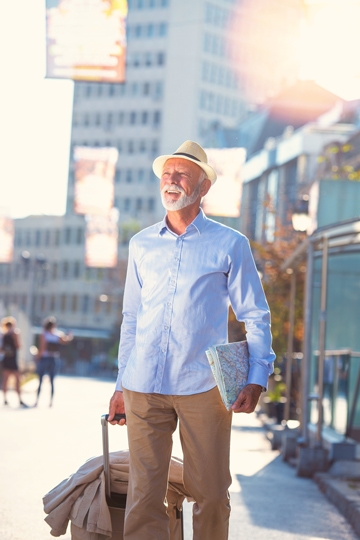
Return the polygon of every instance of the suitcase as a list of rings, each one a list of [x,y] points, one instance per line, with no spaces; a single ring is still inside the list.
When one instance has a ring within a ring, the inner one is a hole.
[[[126,501],[126,495],[111,492],[110,481],[109,443],[108,434],[108,414],[106,414],[101,416],[103,452],[104,466],[105,486],[106,496],[108,507],[110,512],[112,527],[112,540],[123,540],[124,528],[124,521]],[[168,512],[170,520],[170,540],[184,540],[183,523],[183,511],[176,508]],[[119,420],[126,417],[125,415],[116,415],[114,419]]]

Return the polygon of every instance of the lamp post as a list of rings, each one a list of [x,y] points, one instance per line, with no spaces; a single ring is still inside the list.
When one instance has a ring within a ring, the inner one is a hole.
[[[290,407],[291,401],[292,379],[293,347],[295,315],[296,285],[297,272],[295,268],[288,268],[287,272],[290,276],[290,288],[289,311],[289,329],[287,343],[286,383],[286,396],[285,411],[284,416],[287,424],[290,419]],[[308,213],[309,199],[309,195],[303,195],[301,199],[296,203],[292,217],[293,230],[300,233],[306,232],[310,224],[310,217]]]
[[[38,270],[40,270],[44,273],[48,268],[48,264],[46,258],[42,254],[36,255],[33,259],[29,251],[26,250],[21,253],[21,259],[25,267],[26,274],[28,278],[28,286],[26,308],[26,316],[28,327],[25,342],[25,362],[27,361],[30,348],[32,345],[32,327],[34,316],[34,302],[36,295],[36,290],[38,283]]]

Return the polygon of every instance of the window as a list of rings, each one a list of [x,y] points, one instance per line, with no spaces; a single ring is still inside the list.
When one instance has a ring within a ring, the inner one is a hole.
[[[76,243],[79,245],[81,245],[83,241],[84,236],[84,232],[83,228],[79,227],[77,230]]]
[[[145,178],[145,173],[144,169],[140,169],[139,171],[138,169],[138,183],[143,183]]]
[[[35,245],[37,246],[41,245],[41,232],[40,230],[36,230],[35,233]]]
[[[45,245],[48,246],[50,245],[50,232],[51,231],[47,230],[45,232]]]
[[[121,170],[119,169],[117,169],[115,175],[115,183],[120,183],[121,181]]]
[[[101,305],[102,303],[98,297],[96,297],[95,300],[95,307],[94,309],[95,313],[99,313],[101,309]]]
[[[139,67],[141,63],[140,58],[140,54],[138,53],[134,53],[133,58],[133,66],[135,67]]]
[[[87,313],[89,309],[89,297],[88,295],[84,295],[82,301],[82,311],[83,313]]]
[[[55,231],[55,242],[54,242],[56,246],[60,244],[60,230],[58,229],[56,230]]]
[[[130,124],[132,124],[132,125],[136,124],[136,111],[135,113],[134,111],[130,113]]]
[[[149,198],[148,201],[148,210],[149,212],[153,212],[155,209],[155,199],[153,198]]]
[[[122,111],[123,112],[119,112],[118,115],[118,124],[121,125],[124,123],[124,112]]]
[[[144,57],[145,59],[144,64],[145,62],[145,66],[151,66],[152,64],[152,54],[151,52],[147,52],[146,54],[145,52],[145,57]]]
[[[162,97],[163,91],[163,86],[161,81],[159,81],[155,83],[154,95],[155,99],[159,99]]]
[[[71,309],[74,313],[75,312],[78,310],[78,297],[75,293],[72,297],[72,302]]]
[[[80,263],[79,261],[75,261],[74,263],[73,274],[74,278],[78,278],[80,275]]]
[[[16,231],[16,237],[15,235],[16,240],[16,244],[19,246],[23,245],[22,244],[22,231],[20,230],[18,231]]]
[[[134,96],[138,95],[139,90],[139,86],[137,82],[135,82],[131,84],[130,89],[130,95]]]
[[[46,312],[46,297],[45,295],[41,295],[40,298],[40,309],[43,313]]]
[[[133,154],[134,152],[134,141],[130,140],[129,142],[128,140],[128,152],[129,154]]]
[[[161,52],[157,54],[157,64],[160,65],[164,65],[165,63],[165,54],[162,52]]]
[[[144,140],[140,140],[139,145],[139,152],[142,153],[146,152],[146,141]]]
[[[131,199],[127,197],[127,198],[124,199],[124,210],[125,212],[129,212],[131,207]]]
[[[143,85],[143,95],[149,95],[150,93],[150,84],[147,82],[146,81]]]
[[[63,278],[67,278],[69,273],[69,265],[68,261],[64,261],[62,267],[62,276]]]
[[[143,202],[142,198],[136,198],[136,210],[139,211],[142,209]]]
[[[130,169],[129,168],[126,172],[126,181],[127,183],[131,183],[132,181],[132,170]]]
[[[167,30],[167,24],[165,23],[160,23],[159,26],[159,36],[163,37],[166,36]]]
[[[70,227],[66,227],[64,233],[64,241],[66,245],[70,244],[71,238],[71,229]]]
[[[141,123],[143,124],[147,124],[148,120],[148,113],[147,111],[143,111],[141,115]]]
[[[150,38],[154,36],[154,25],[152,24],[148,24],[147,27],[147,37]]]
[[[158,127],[160,125],[161,119],[161,112],[159,111],[155,111],[154,113],[153,122],[154,126]]]
[[[58,263],[53,263],[52,270],[52,279],[54,279],[54,280],[58,278]]]
[[[55,295],[53,293],[51,296],[50,294],[49,305],[49,310],[50,312],[54,312],[55,311],[56,299]]]
[[[61,296],[61,301],[60,310],[64,312],[65,310],[66,312],[66,296],[67,295],[63,294]]]

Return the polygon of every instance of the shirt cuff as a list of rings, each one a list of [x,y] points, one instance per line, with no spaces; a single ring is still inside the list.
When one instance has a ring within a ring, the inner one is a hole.
[[[122,375],[118,374],[118,375],[115,387],[116,392],[117,391],[121,391],[123,390],[121,382],[122,376],[123,373],[120,374]]]
[[[266,368],[261,366],[258,364],[251,364],[250,367],[247,382],[247,384],[255,384],[260,386],[263,388],[263,392],[267,391],[268,379],[268,372]]]

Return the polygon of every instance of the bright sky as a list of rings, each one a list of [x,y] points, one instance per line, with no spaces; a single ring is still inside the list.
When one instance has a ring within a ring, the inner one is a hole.
[[[73,87],[72,81],[45,80],[45,0],[17,0],[13,2],[6,2],[0,21],[0,63],[2,76],[0,108],[0,146],[1,162],[0,185],[0,211],[4,209],[11,217],[21,217],[31,214],[63,214],[65,210]],[[302,78],[314,78],[317,82],[345,99],[360,99],[360,65],[357,60],[358,42],[358,25],[360,18],[360,0],[327,0],[325,10],[312,16],[311,27],[304,27],[303,40],[299,47],[302,63]],[[307,0],[309,4],[318,4],[318,0]]]
[[[63,214],[65,210],[70,138],[73,88],[73,81],[45,79],[45,0],[17,0],[13,2],[6,2],[1,11],[0,26],[0,64],[1,68],[0,111],[0,152],[1,158],[0,181],[0,209],[6,211],[12,217],[23,217],[30,214]]]

